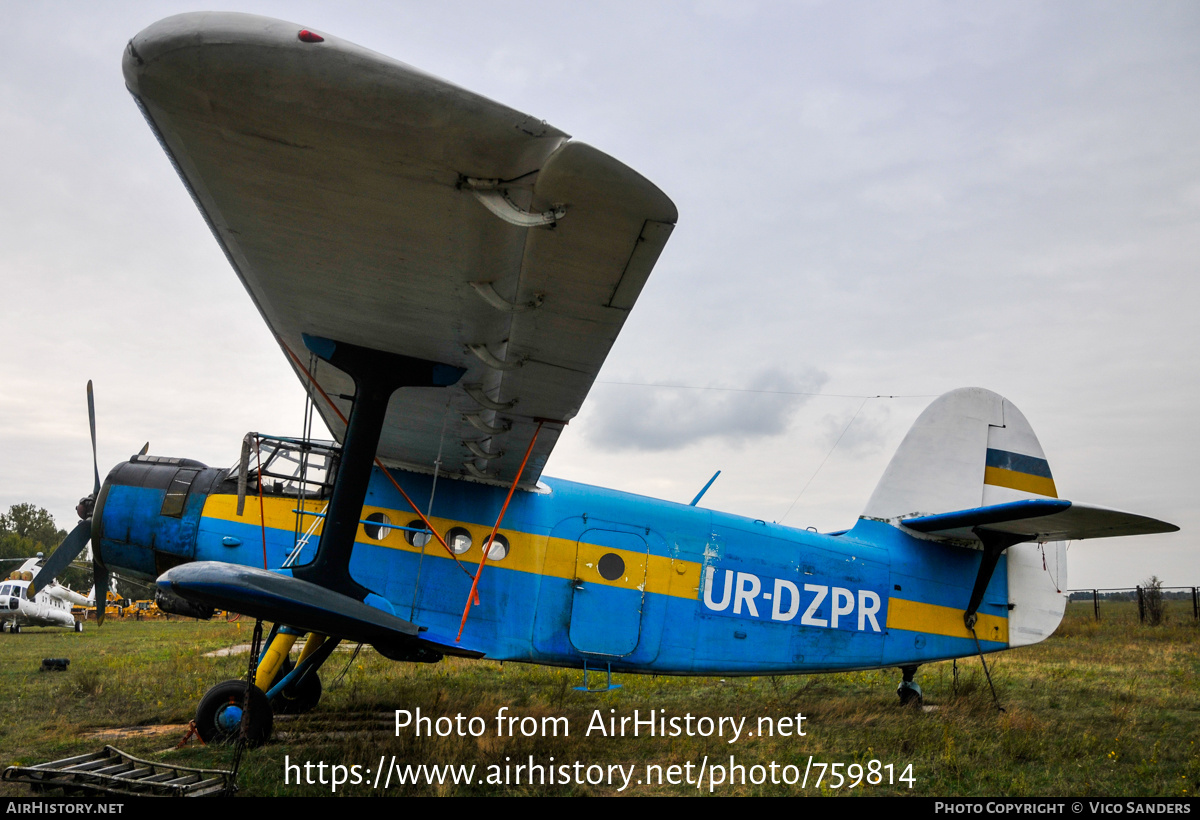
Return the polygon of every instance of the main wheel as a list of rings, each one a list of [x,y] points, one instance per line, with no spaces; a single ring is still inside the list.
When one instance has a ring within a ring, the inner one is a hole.
[[[76,621],[74,624],[74,632],[79,633],[83,632],[83,625],[81,621]]]
[[[246,701],[247,683],[242,680],[227,680],[213,687],[203,696],[197,709],[195,720],[198,732],[206,744],[236,742],[246,717]],[[257,747],[269,739],[273,730],[273,717],[271,706],[264,693],[256,687],[251,686],[249,700],[249,723],[246,727],[246,737],[248,745]]]
[[[303,714],[316,707],[322,695],[322,686],[317,671],[310,671],[302,680],[284,689],[278,694],[273,702],[273,707],[282,714]]]

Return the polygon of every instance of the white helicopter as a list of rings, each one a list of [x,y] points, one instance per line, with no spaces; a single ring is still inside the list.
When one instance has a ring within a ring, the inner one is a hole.
[[[27,559],[18,570],[13,571],[0,585],[0,632],[20,633],[22,626],[52,626],[72,629],[76,632],[82,632],[82,622],[76,620],[72,614],[72,605],[93,606],[91,599],[54,582],[30,594],[30,586],[41,564],[43,556],[40,552],[36,557]]]

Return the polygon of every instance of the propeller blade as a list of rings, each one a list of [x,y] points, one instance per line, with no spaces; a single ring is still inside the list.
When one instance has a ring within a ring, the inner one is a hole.
[[[96,620],[98,626],[102,625],[105,619],[107,603],[107,596],[109,585],[109,577],[107,569],[98,561],[93,561],[94,601],[96,608]]]
[[[93,386],[90,379],[87,384],[87,394],[90,430],[93,453],[94,479],[94,489],[93,498],[98,498],[101,487],[98,471],[97,442]]]
[[[79,522],[71,532],[45,562],[43,566],[31,583],[30,595],[47,586],[81,553],[90,540],[92,522],[90,518]]]

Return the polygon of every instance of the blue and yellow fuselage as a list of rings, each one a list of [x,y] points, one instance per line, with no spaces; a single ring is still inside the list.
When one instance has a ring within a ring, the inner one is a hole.
[[[350,564],[352,578],[373,592],[366,602],[422,627],[425,640],[495,659],[665,674],[781,674],[906,665],[976,653],[975,643],[962,621],[980,559],[976,550],[911,536],[888,523],[864,519],[845,534],[829,535],[550,478],[543,479],[539,492],[517,492],[498,531],[508,544],[507,555],[489,557],[461,641],[455,639],[472,580],[506,494],[501,488],[441,478],[431,521],[440,532],[466,531],[471,547],[453,558],[438,542],[413,533],[423,526],[385,475],[375,469],[361,518],[378,521],[381,513],[392,527],[360,526]],[[222,471],[197,469],[186,498],[167,503],[167,469],[130,468],[123,480],[117,467],[106,484],[94,540],[108,569],[150,578],[187,561],[215,561],[279,569],[325,503],[275,495],[246,497],[242,515]],[[985,652],[1007,648],[1009,599],[1005,558],[1001,560],[984,597],[976,630]],[[428,503],[432,478],[405,471],[391,473],[417,504]],[[301,565],[314,555],[321,525],[317,529],[294,563]]]

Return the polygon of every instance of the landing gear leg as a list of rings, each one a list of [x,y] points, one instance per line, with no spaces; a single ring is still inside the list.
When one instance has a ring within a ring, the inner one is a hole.
[[[311,633],[308,638],[294,667],[288,661],[277,676],[269,693],[275,710],[282,714],[303,714],[315,708],[319,702],[322,692],[318,669],[336,643],[319,634]]]
[[[918,668],[917,664],[901,667],[903,678],[898,687],[897,692],[902,706],[910,706],[919,707],[923,701],[922,689],[913,680]]]
[[[297,639],[303,633],[285,626],[277,626],[270,634],[266,650],[259,661],[255,675],[255,685],[261,692],[268,692],[271,688],[283,666],[287,663],[290,650]]]

